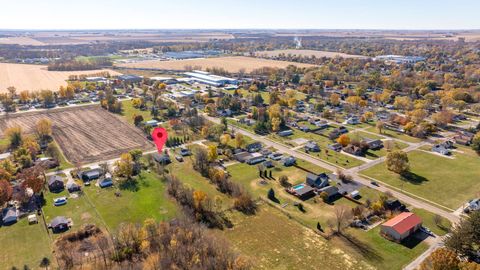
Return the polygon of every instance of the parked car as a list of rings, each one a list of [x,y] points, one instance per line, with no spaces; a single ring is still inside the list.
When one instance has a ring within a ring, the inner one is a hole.
[[[178,162],[183,162],[184,160],[182,156],[180,155],[176,155],[175,158]]]
[[[54,206],[58,206],[65,205],[67,202],[67,198],[65,197],[58,197],[60,198],[55,198],[54,201]]]
[[[375,181],[371,181],[370,183],[375,186],[379,186],[379,184]]]
[[[431,230],[426,227],[422,226],[421,228],[420,226],[420,231],[424,232],[424,233],[433,237],[435,237],[435,236]]]

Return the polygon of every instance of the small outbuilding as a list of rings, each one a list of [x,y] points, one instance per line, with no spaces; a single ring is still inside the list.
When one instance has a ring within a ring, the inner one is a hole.
[[[12,224],[16,222],[17,222],[18,216],[17,210],[13,207],[7,207],[9,208],[4,208],[2,211],[2,223],[5,224]]]
[[[70,222],[66,217],[60,216],[58,216],[51,220],[51,221],[49,225],[49,229],[50,227],[54,233],[62,232],[68,230],[70,227]]]

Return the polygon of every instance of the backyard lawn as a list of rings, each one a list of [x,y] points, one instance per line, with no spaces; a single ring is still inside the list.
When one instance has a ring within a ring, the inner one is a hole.
[[[98,212],[101,217],[110,229],[116,229],[120,223],[127,222],[140,223],[148,218],[152,218],[156,220],[167,220],[176,216],[177,210],[175,202],[169,199],[166,193],[166,183],[161,180],[156,174],[143,171],[138,178],[137,184],[124,188],[118,188],[118,186],[102,189],[96,186],[92,185],[88,187],[84,187],[84,191]],[[116,197],[115,192],[120,192],[120,196]]]
[[[382,137],[372,134],[365,132],[360,131],[356,131],[351,133],[350,132],[349,136],[352,140],[356,140],[361,141],[364,139],[370,139],[374,140],[379,139],[383,139]],[[388,151],[385,147],[383,147],[383,148],[375,150],[370,149],[366,152],[365,157],[373,160],[387,155]],[[401,142],[393,140],[389,140],[393,143],[393,148],[394,150],[399,149],[403,149],[409,146],[408,145],[408,144]],[[386,143],[384,140],[384,146],[385,144]]]
[[[403,178],[397,174],[387,170],[384,162],[361,172],[365,175],[425,198],[452,209],[456,209],[468,200],[475,198],[480,190],[480,183],[477,178],[480,174],[480,159],[473,151],[466,149],[462,149],[463,153],[454,152],[453,159],[439,156],[421,151],[413,151],[408,153],[411,175],[407,178]]]
[[[132,102],[132,100],[125,100],[123,101],[122,102],[122,107],[123,111],[122,112],[122,116],[126,119],[128,123],[133,124],[134,122],[133,116],[136,115],[142,115],[144,119],[144,121],[152,120],[152,116],[151,115],[150,110],[141,110],[133,107]]]
[[[18,269],[23,269],[25,265],[29,267],[25,269],[38,269],[41,260],[45,257],[49,258],[53,266],[54,264],[51,252],[51,242],[40,216],[38,216],[39,220],[38,224],[29,225],[26,218],[21,219],[13,225],[0,227],[0,241],[1,245],[0,260],[0,269],[10,269],[14,266]]]

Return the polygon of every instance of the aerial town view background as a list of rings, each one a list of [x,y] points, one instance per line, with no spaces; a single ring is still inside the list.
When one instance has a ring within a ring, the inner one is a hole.
[[[43,1],[49,9],[58,4],[59,21],[52,20],[53,11],[37,14],[42,9],[37,2],[28,0],[31,5],[23,15],[18,3],[5,4],[6,16],[0,20],[0,269],[374,269],[467,270],[480,268],[480,20],[467,16],[480,7],[475,1],[430,1],[413,6],[413,17],[407,21],[402,3],[366,1],[365,7],[352,0],[287,3],[281,1],[262,18],[259,10],[252,11],[251,21],[244,16],[253,1],[237,2],[239,14],[219,1],[164,3],[165,17],[156,19],[150,8],[159,7],[154,1],[140,0],[133,9],[101,2],[89,19],[73,14],[63,26],[57,22],[67,18],[63,11],[76,8],[85,15],[89,8],[52,0]],[[347,8],[341,17],[334,16],[344,4],[367,12],[360,15]],[[117,16],[139,16],[139,21],[124,21]],[[202,19],[194,12],[204,12]],[[263,2],[257,8],[267,8]]]

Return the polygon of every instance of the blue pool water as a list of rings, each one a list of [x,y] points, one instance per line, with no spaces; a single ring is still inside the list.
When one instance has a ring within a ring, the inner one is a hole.
[[[304,184],[300,184],[293,187],[294,190],[298,190],[303,188],[306,186]]]

